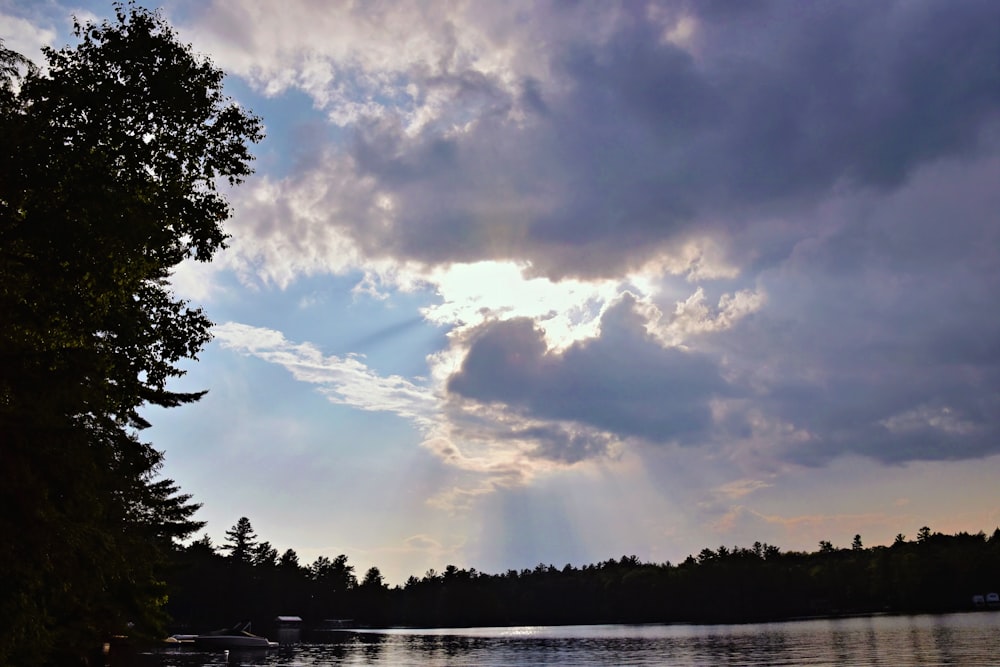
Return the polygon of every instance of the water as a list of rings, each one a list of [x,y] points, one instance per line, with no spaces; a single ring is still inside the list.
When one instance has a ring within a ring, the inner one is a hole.
[[[895,667],[945,665],[1000,665],[1000,612],[943,615],[887,616],[738,625],[623,625],[404,630],[329,633],[327,640],[284,644],[279,649],[236,652],[201,652],[188,648],[158,649],[111,661],[114,667],[199,667],[209,665],[265,665],[277,667],[309,667],[323,665],[352,665],[444,667],[494,667],[524,665],[550,665],[588,667],[611,665],[696,667],[786,665],[882,665]]]

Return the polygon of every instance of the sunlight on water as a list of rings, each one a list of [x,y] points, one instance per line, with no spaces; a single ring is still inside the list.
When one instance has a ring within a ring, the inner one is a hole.
[[[788,665],[873,665],[899,667],[950,665],[972,666],[1000,664],[1000,613],[987,612],[936,616],[890,616],[740,625],[699,626],[683,625],[626,625],[444,629],[394,629],[378,631],[328,633],[321,641],[309,635],[301,642],[266,651],[200,652],[186,648],[161,649],[113,659],[113,667],[198,667],[210,665],[265,665],[277,667],[309,667],[323,665],[353,665],[453,667],[494,667],[518,665],[559,665],[586,667],[609,665],[694,667]]]

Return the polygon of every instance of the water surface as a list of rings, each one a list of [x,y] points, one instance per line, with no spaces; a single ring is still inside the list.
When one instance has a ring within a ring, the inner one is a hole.
[[[584,667],[611,665],[699,667],[785,665],[882,665],[896,667],[951,665],[971,666],[1000,664],[1000,613],[985,612],[947,615],[887,616],[738,625],[647,625],[529,626],[502,628],[436,629],[397,629],[357,632],[337,632],[319,636],[305,636],[305,641],[282,644],[279,649],[223,652],[199,652],[190,648],[149,650],[112,663],[116,667],[191,667],[209,665],[267,665],[277,667],[309,667],[323,665],[352,665],[452,667],[494,667],[524,665],[560,665]]]

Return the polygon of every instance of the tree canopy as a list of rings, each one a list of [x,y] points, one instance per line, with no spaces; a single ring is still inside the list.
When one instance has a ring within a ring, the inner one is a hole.
[[[173,407],[199,399],[201,393],[173,393],[167,382],[183,374],[178,362],[194,358],[210,337],[210,322],[202,310],[174,297],[168,282],[172,269],[187,258],[207,262],[224,244],[229,205],[219,186],[237,184],[251,172],[249,145],[262,137],[260,120],[224,96],[222,72],[181,42],[159,13],[116,3],[113,21],[74,24],[77,46],[44,50],[47,68],[41,70],[0,44],[0,440],[4,464],[0,469],[0,529],[7,537],[0,547],[0,664],[42,663],[82,655],[101,635],[159,633],[164,599],[161,567],[174,542],[201,527],[192,517],[198,506],[170,480],[158,478],[163,455],[138,435],[148,424],[139,413],[144,404]]]

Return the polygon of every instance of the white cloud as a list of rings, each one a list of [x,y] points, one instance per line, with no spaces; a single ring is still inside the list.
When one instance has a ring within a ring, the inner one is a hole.
[[[455,83],[470,72],[488,78],[511,90],[520,76],[544,66],[544,61],[530,56],[537,51],[517,23],[517,8],[507,4],[501,12],[487,5],[452,2],[421,2],[342,4],[297,0],[280,3],[221,0],[207,5],[187,31],[199,49],[212,53],[220,67],[249,80],[270,96],[295,86],[310,95],[318,107],[328,110],[331,120],[340,126],[401,111],[410,127],[417,130],[447,113],[461,115],[469,112],[463,103],[456,104]]]
[[[251,283],[259,281],[285,288],[299,277],[318,273],[341,274],[362,264],[361,253],[355,244],[336,223],[361,218],[373,224],[378,224],[381,209],[375,205],[376,193],[370,183],[356,177],[349,161],[329,155],[322,168],[276,181],[266,176],[253,179],[233,195],[234,215],[227,227],[232,236],[229,248],[219,259],[236,271],[244,282]]]
[[[170,277],[170,283],[173,291],[181,298],[202,304],[218,300],[225,290],[220,283],[220,274],[226,269],[221,260],[209,263],[187,260],[176,266]]]
[[[56,38],[56,31],[51,28],[42,27],[23,18],[0,12],[0,37],[3,41],[5,48],[18,52],[40,66],[42,62],[41,48],[45,46],[52,46]]]
[[[706,303],[707,299],[703,288],[700,287],[684,301],[678,301],[670,317],[664,318],[659,310],[650,304],[646,309],[646,316],[648,320],[647,330],[668,345],[683,345],[702,334],[729,330],[742,318],[761,309],[766,302],[764,294],[760,292],[746,289],[733,293],[725,293],[720,296],[716,307],[712,308]]]
[[[278,331],[229,322],[213,328],[213,333],[224,348],[251,355],[286,368],[297,380],[319,386],[321,392],[332,402],[370,411],[390,412],[408,418],[425,427],[430,425],[435,407],[434,397],[429,390],[398,376],[380,376],[371,371],[360,358],[353,356],[325,356],[314,346],[308,343],[291,343]]]

